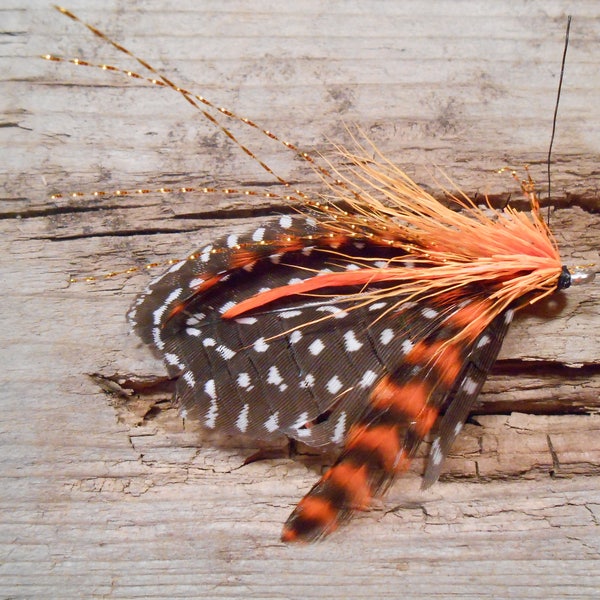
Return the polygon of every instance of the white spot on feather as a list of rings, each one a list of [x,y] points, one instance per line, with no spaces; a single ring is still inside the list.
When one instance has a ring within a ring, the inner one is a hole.
[[[161,322],[162,316],[170,304],[180,296],[182,292],[182,288],[177,288],[171,292],[162,305],[157,309],[153,313],[153,323],[158,326]]]
[[[301,428],[307,423],[308,419],[308,412],[303,412],[299,417],[295,423],[290,427],[295,430],[298,437],[309,437],[311,434],[311,430],[308,428]]]
[[[476,381],[469,377],[466,377],[463,381],[461,385],[461,387],[467,394],[472,395],[477,391],[478,385]]]
[[[173,353],[165,353],[164,358],[164,359],[169,365],[176,366],[181,369],[183,370],[184,369],[184,365],[180,362],[180,358],[177,355]]]
[[[236,352],[224,345],[220,345],[216,348],[216,352],[225,360],[229,360],[235,356]]]
[[[315,381],[315,377],[311,374],[307,374],[304,378],[299,384],[300,388],[310,388],[314,386]]]
[[[326,385],[326,388],[330,394],[336,394],[342,387],[342,383],[338,377],[336,375],[329,380]]]
[[[346,428],[346,422],[347,414],[344,410],[340,415],[335,425],[333,434],[331,439],[333,443],[339,444],[343,441]]]
[[[265,338],[261,337],[256,340],[253,345],[253,348],[256,352],[263,353],[269,348],[269,344],[265,342]]]
[[[422,316],[427,319],[433,319],[438,316],[439,312],[431,308],[426,308],[422,310]]]
[[[440,445],[440,438],[436,437],[433,441],[431,447],[429,456],[431,461],[433,465],[437,466],[442,463],[443,457]]]
[[[414,348],[414,344],[411,340],[407,339],[402,342],[401,347],[403,354],[407,354]]]
[[[180,260],[174,264],[169,268],[167,272],[170,273],[176,272],[184,266],[186,262],[185,260]]]
[[[344,335],[345,348],[347,352],[354,352],[359,350],[364,344],[357,339],[354,331],[349,329]]]
[[[254,231],[252,235],[252,240],[256,242],[258,242],[262,241],[264,237],[265,229],[264,227],[261,227]]]
[[[238,386],[246,389],[250,388],[251,384],[251,379],[248,373],[247,372],[243,372],[239,374],[238,373],[237,382]]]
[[[381,309],[385,307],[387,303],[385,302],[377,302],[370,305],[368,310],[371,311],[376,311]]]
[[[394,338],[394,333],[392,329],[388,328],[386,328],[381,332],[380,337],[380,342],[384,345],[386,345],[390,343]]]
[[[192,279],[189,283],[189,288],[194,289],[195,289],[200,286],[205,282],[205,279],[201,277],[199,277]]]
[[[183,375],[182,377],[185,382],[192,388],[194,388],[196,383],[192,372],[188,371],[186,371]]]
[[[376,381],[377,377],[377,373],[371,370],[367,370],[363,375],[360,382],[359,381],[359,386],[362,388],[370,387]]]
[[[478,349],[487,345],[491,340],[490,336],[486,334],[485,334],[481,336],[476,345],[477,350]]]
[[[310,353],[314,356],[318,356],[321,352],[325,347],[323,343],[320,339],[316,339],[308,348]]]
[[[248,325],[252,325],[256,323],[258,318],[254,317],[241,317],[235,319],[235,322],[239,324]]]
[[[280,374],[278,368],[272,365],[269,370],[268,375],[267,382],[274,385],[278,386],[280,391],[283,392],[288,388],[287,384],[283,383],[283,379]]]
[[[212,245],[209,245],[202,249],[200,257],[200,260],[205,263],[209,261],[213,247]]]
[[[152,331],[153,339],[155,345],[159,350],[163,350],[165,346],[165,345],[161,337],[161,330],[159,327],[155,327]]]
[[[279,413],[278,411],[273,414],[265,421],[264,426],[267,430],[271,433],[275,431],[279,428]]]
[[[287,215],[283,215],[279,220],[279,226],[284,229],[288,229],[292,224],[292,220],[291,216]]]
[[[228,310],[236,306],[236,302],[232,301],[229,301],[224,304],[218,309],[221,314],[223,314]]]
[[[327,306],[318,307],[316,310],[320,312],[327,312],[331,313],[334,318],[339,319],[344,318],[348,316],[348,312],[334,305],[325,305]]]
[[[211,403],[209,408],[205,415],[205,426],[211,429],[214,429],[216,423],[216,419],[218,415],[218,408],[217,401],[215,384],[214,379],[206,381],[204,388],[205,393],[211,398]]]
[[[249,409],[249,404],[245,404],[240,412],[236,421],[236,428],[244,434],[247,430],[249,421],[248,417]]]
[[[279,385],[283,382],[283,378],[281,376],[277,367],[272,365],[269,369],[267,379],[267,383],[274,385]]]
[[[208,394],[211,399],[216,399],[216,391],[214,379],[211,379],[206,382],[204,387],[204,391]]]

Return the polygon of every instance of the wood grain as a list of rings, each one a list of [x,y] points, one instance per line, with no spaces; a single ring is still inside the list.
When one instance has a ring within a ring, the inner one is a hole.
[[[239,441],[216,442],[178,419],[165,388],[155,385],[165,371],[129,333],[123,314],[149,277],[142,272],[88,284],[68,284],[69,276],[97,275],[182,256],[222,233],[243,230],[289,208],[269,200],[226,195],[148,195],[50,199],[51,193],[192,185],[281,190],[279,185],[173,92],[100,70],[46,62],[37,55],[51,53],[140,70],[140,66],[38,0],[4,3],[0,10],[0,125],[0,271],[3,285],[0,447],[0,598],[311,598],[484,598],[594,598],[600,588],[600,417],[600,293],[598,284],[568,290],[546,305],[533,308],[516,321],[477,410],[476,423],[467,426],[439,484],[424,493],[418,489],[422,461],[376,506],[322,545],[289,548],[277,542],[281,523],[327,462],[303,449],[297,460],[279,459],[240,466],[251,450]],[[348,127],[358,126],[396,163],[434,191],[438,165],[471,196],[486,193],[499,202],[519,195],[514,181],[494,173],[501,166],[530,164],[533,176],[542,183],[567,13],[574,15],[554,156],[552,224],[566,263],[599,262],[600,79],[598,73],[600,22],[595,2],[533,1],[525,3],[469,2],[216,2],[112,1],[97,9],[82,0],[68,7],[187,87],[271,129],[302,148],[334,158],[330,142],[349,143]],[[321,184],[302,160],[255,132],[232,122],[236,135],[295,187],[317,194]],[[92,372],[137,391],[123,395],[115,384],[107,395]]]

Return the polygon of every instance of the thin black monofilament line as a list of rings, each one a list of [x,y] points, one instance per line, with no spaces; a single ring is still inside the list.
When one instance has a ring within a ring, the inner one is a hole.
[[[566,56],[568,47],[571,18],[570,14],[567,19],[567,25],[565,35],[565,41],[561,65],[560,75],[555,106],[553,117],[552,130],[547,159],[547,170],[548,192],[548,208],[547,221],[549,226],[550,220],[551,183],[551,157],[556,128],[557,117],[566,62]]]

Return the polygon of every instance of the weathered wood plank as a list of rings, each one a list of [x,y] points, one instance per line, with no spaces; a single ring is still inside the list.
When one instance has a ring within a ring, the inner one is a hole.
[[[554,306],[537,307],[516,321],[478,410],[477,424],[468,425],[448,463],[444,480],[426,493],[418,491],[421,463],[378,505],[324,545],[288,549],[277,542],[282,521],[322,467],[324,460],[303,452],[298,460],[266,461],[239,468],[247,453],[238,442],[218,445],[178,419],[164,391],[109,398],[86,374],[142,379],[163,374],[162,367],[127,333],[124,312],[147,279],[145,272],[86,285],[68,285],[68,275],[98,274],[184,255],[225,231],[242,230],[285,207],[266,200],[224,196],[160,195],[50,200],[55,192],[209,184],[279,190],[276,184],[172,92],[101,71],[43,62],[35,57],[47,52],[140,68],[38,0],[1,7],[0,93],[2,112],[0,178],[0,265],[4,289],[0,323],[3,371],[0,422],[0,596],[5,597],[206,597],[211,598],[406,597],[593,598],[600,586],[598,399],[600,390],[599,285],[566,291]],[[358,124],[393,161],[433,188],[431,173],[438,164],[469,194],[488,193],[499,199],[519,194],[513,181],[493,173],[499,166],[531,164],[534,177],[543,178],[567,10],[575,15],[555,150],[553,225],[566,262],[597,262],[600,231],[597,164],[600,154],[600,81],[597,70],[600,23],[594,2],[405,2],[401,3],[317,2],[181,2],[176,5],[140,0],[128,3],[107,2],[100,10],[76,1],[69,7],[187,86],[267,127],[302,147],[332,156],[329,141],[348,142],[347,124]],[[305,164],[281,147],[238,125],[234,131],[282,176],[314,194],[321,186]]]

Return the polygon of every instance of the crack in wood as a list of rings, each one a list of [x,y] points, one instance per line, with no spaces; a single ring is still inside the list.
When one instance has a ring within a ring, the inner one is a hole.
[[[546,439],[548,446],[552,459],[553,468],[550,472],[550,477],[555,477],[559,474],[560,470],[560,464],[558,456],[552,444],[551,438],[549,434],[546,434]]]

